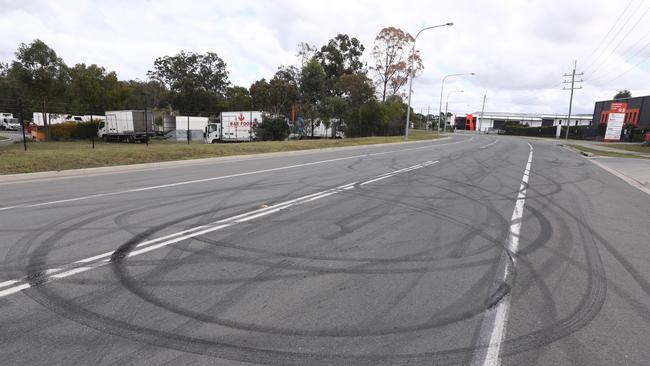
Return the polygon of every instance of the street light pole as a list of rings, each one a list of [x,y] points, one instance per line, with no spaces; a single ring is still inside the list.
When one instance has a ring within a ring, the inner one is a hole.
[[[471,75],[475,75],[475,73],[471,72],[473,73],[466,73],[450,74],[443,77],[441,85],[440,100],[439,99],[438,130],[438,135],[440,132],[440,126],[442,122],[442,116],[441,118],[442,110],[442,104],[444,85],[445,80],[449,77],[460,76]],[[446,114],[445,116],[445,122],[446,120]]]
[[[456,91],[451,91],[447,94],[446,101],[445,112],[444,116],[446,121],[448,110],[448,101],[451,94],[456,92],[461,93],[465,92],[463,91],[465,90],[454,90]]]
[[[451,26],[453,25],[452,21],[447,23],[423,28],[416,34],[413,44],[410,63],[409,73],[408,78],[409,76],[409,82],[407,114],[405,130],[405,140],[408,140],[408,132],[410,124],[410,111],[412,87],[412,82],[415,75],[413,71],[413,67],[415,52],[415,45],[418,37],[423,31],[435,28],[446,26]]]

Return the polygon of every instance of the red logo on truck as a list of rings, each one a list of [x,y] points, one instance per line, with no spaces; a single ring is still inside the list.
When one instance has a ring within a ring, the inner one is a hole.
[[[240,113],[239,117],[238,118],[240,122],[243,122],[245,120],[245,116],[244,118],[243,114]]]

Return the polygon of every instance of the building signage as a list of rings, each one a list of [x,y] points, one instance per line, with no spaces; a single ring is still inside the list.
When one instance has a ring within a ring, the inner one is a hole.
[[[621,134],[625,121],[625,115],[627,107],[627,103],[612,103],[611,106],[604,139],[607,141],[619,141]]]

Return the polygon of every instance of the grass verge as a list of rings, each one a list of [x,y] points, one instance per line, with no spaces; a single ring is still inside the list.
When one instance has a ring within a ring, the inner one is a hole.
[[[0,135],[0,140],[8,140],[8,138],[4,136]]]
[[[34,142],[28,144],[28,151],[24,153],[22,144],[12,144],[0,147],[0,174],[12,174],[45,171],[55,171],[73,169],[146,163],[239,155],[301,150],[398,142],[403,141],[403,136],[392,136],[388,137],[372,137],[343,139],[279,141],[217,144],[206,144],[201,141],[195,141],[191,143],[152,140],[148,147],[144,144],[110,143],[96,142],[93,150],[90,141],[53,142]],[[409,134],[409,141],[437,139],[438,135],[432,132],[411,130]]]
[[[650,159],[650,158],[642,156],[631,154],[619,153],[599,150],[579,145],[571,144],[567,145],[574,149],[585,152],[593,154],[597,156],[603,156],[610,157],[623,158]]]
[[[624,144],[612,143],[608,143],[606,144],[600,144],[600,147],[601,146],[623,150],[633,152],[645,153],[650,154],[650,146],[642,146],[639,144]]]

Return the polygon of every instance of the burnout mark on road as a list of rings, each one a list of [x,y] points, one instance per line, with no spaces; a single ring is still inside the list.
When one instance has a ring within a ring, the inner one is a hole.
[[[79,260],[68,265],[46,270],[24,278],[7,281],[0,283],[0,298],[19,292],[28,288],[46,283],[50,281],[67,277],[101,267],[113,261],[119,261],[171,245],[185,240],[230,227],[234,225],[269,215],[299,205],[311,202],[350,190],[356,187],[372,183],[408,172],[424,168],[438,163],[438,161],[428,161],[423,163],[381,175],[360,183],[356,182],[347,184],[287,201],[261,208],[217,221],[207,225],[203,225],[154,239],[141,242],[125,251],[120,249]]]
[[[527,189],[532,165],[533,151],[532,145],[528,144],[530,150],[513,211],[510,224],[510,228],[505,247],[500,260],[497,274],[493,286],[497,291],[492,292],[503,295],[493,301],[485,312],[479,335],[477,347],[471,365],[476,366],[495,366],[500,364],[500,352],[505,336],[511,297],[510,293],[515,269]],[[505,293],[503,289],[509,289]]]

